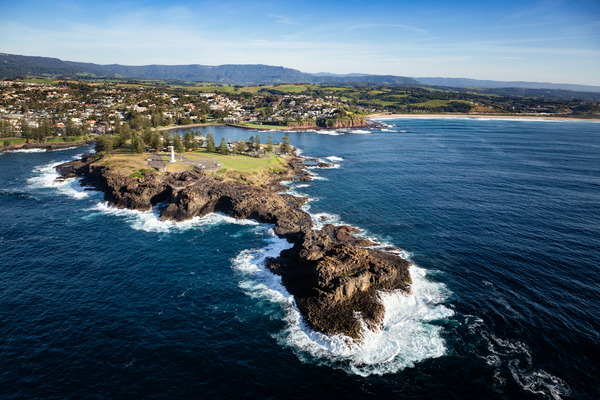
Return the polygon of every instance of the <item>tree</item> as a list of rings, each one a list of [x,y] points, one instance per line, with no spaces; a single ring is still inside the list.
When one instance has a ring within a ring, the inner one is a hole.
[[[173,147],[174,145],[175,151],[179,154],[185,153],[184,152],[185,150],[180,137],[179,134],[176,133],[174,138],[174,142]]]
[[[120,135],[122,130],[121,124],[120,121],[116,120],[114,124],[114,131],[115,135]]]
[[[47,137],[52,136],[52,130],[51,123],[48,119],[44,119],[43,123],[42,124],[36,131],[35,139],[40,142],[44,142]]]
[[[291,151],[291,146],[289,140],[290,140],[289,137],[283,137],[284,141],[283,145],[281,147],[281,153],[284,154],[289,154]]]
[[[95,146],[96,152],[100,153],[101,152],[108,152],[112,150],[113,148],[113,141],[111,137],[102,135],[103,136],[99,136],[96,142]]]
[[[240,154],[243,153],[246,149],[246,143],[243,141],[238,141],[235,146],[234,151],[236,154]]]
[[[170,134],[169,135],[168,131],[164,131],[163,136],[163,147],[167,147],[172,145],[172,142]]]
[[[131,142],[131,146],[132,152],[137,154],[141,154],[144,152],[145,148],[143,141],[138,135],[135,131],[132,136]]]
[[[272,145],[273,144],[272,137],[270,134],[268,137],[267,143],[268,145]]]
[[[151,141],[152,132],[153,132],[151,128],[147,127],[148,128],[144,128],[143,132],[141,137],[145,143],[150,143]]]
[[[213,110],[212,113],[214,119],[219,120],[228,116],[228,112],[227,111],[217,110]]]
[[[254,150],[254,145],[255,141],[254,136],[251,135],[248,142],[248,147],[250,151]]]
[[[77,134],[77,129],[72,119],[68,118],[65,124],[65,136],[76,136]]]
[[[219,147],[219,152],[224,155],[227,154],[228,148],[227,149],[227,144],[225,138],[222,138]]]
[[[255,138],[255,150],[260,150],[260,136],[257,134]]]
[[[187,151],[191,150],[192,146],[192,142],[196,140],[193,139],[193,135],[190,131],[186,132],[184,136],[183,143],[184,146]]]
[[[209,132],[207,137],[208,139],[207,148],[207,152],[216,152],[216,148],[213,136],[211,132]]]
[[[130,131],[126,131],[122,130],[116,140],[113,144],[115,148],[118,148],[123,146],[131,137]],[[133,146],[133,141],[132,144]]]
[[[160,133],[156,131],[153,131],[150,138],[150,142],[148,144],[151,148],[157,151],[160,151],[162,147],[161,138]]]

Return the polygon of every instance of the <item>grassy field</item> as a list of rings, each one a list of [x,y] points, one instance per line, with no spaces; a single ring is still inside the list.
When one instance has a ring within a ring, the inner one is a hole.
[[[59,81],[53,79],[47,78],[31,78],[29,79],[25,79],[23,80],[24,82],[42,84],[49,84],[54,85],[58,83]]]
[[[167,171],[169,172],[173,172],[182,171],[186,169],[188,165],[187,163],[178,163],[174,164],[171,164],[167,165]]]
[[[248,86],[240,88],[233,88],[237,93],[246,92],[257,94],[261,89],[270,90],[275,90],[280,91],[285,93],[296,94],[301,94],[301,93],[317,89],[319,87],[316,85],[302,84],[303,85],[289,84],[283,84],[281,85],[275,85],[253,86]]]
[[[374,106],[378,105],[381,106],[398,105],[398,102],[380,100],[378,99],[370,99],[372,100],[367,100],[364,102]]]
[[[10,145],[14,145],[21,144],[25,142],[25,139],[23,138],[4,138],[0,139],[0,144],[2,144],[3,145],[5,141],[11,142],[10,143]]]
[[[453,102],[458,102],[465,103],[468,101],[462,100],[429,100],[429,101],[421,103],[417,103],[413,104],[415,106],[432,108],[446,106],[448,103]]]
[[[63,143],[65,142],[64,138],[67,138],[68,142],[84,141],[85,140],[90,139],[90,137],[88,136],[75,136],[71,137],[52,137],[47,139],[45,143]]]

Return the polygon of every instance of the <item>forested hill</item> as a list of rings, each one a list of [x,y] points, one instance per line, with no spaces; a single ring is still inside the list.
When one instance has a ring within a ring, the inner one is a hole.
[[[574,84],[557,84],[545,82],[504,81],[482,80],[463,78],[440,78],[425,77],[421,78],[414,78],[418,81],[424,84],[431,85],[451,87],[455,87],[486,88],[490,89],[501,88],[514,88],[537,89],[567,90],[589,92],[600,92],[600,86],[594,86]]]
[[[350,83],[365,82],[373,84],[388,85],[419,86],[418,82],[410,78],[395,76],[365,75],[353,76],[322,76],[305,73],[291,68],[263,65],[222,65],[218,66],[192,65],[152,65],[144,66],[104,65],[65,61],[54,58],[19,56],[0,53],[0,79],[21,76],[60,75],[64,76],[75,77],[79,74],[91,74],[96,76],[157,79],[211,82],[245,85],[285,83]]]
[[[0,79],[9,78],[13,78],[17,76],[28,76],[57,75],[72,76],[81,71],[76,68],[67,64],[61,60],[56,58],[23,56],[0,53]]]
[[[380,86],[427,87],[431,89],[474,92],[517,97],[572,99],[592,99],[596,101],[600,88],[596,86],[526,82],[510,82],[488,81],[459,78],[411,78],[402,76],[357,74],[338,75],[327,73],[312,74],[289,68],[279,66],[257,65],[232,65],[209,66],[196,64],[190,65],[163,65],[129,66],[116,64],[108,65],[65,61],[55,58],[14,55],[0,53],[0,79],[31,76],[47,76],[86,79],[95,78],[150,79],[178,81],[209,82],[236,85],[252,85],[290,83],[305,83],[350,86]]]

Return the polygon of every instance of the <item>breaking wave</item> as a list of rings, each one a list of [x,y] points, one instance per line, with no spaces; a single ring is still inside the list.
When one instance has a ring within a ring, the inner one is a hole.
[[[281,345],[292,349],[301,361],[308,363],[314,363],[344,370],[348,373],[363,376],[395,373],[425,359],[441,357],[446,351],[445,343],[442,337],[442,328],[429,322],[451,317],[454,312],[441,304],[449,294],[443,284],[429,282],[425,277],[427,272],[423,269],[413,265],[409,270],[413,281],[412,294],[406,295],[400,292],[381,294],[381,299],[385,306],[385,314],[382,329],[376,332],[365,330],[366,334],[361,341],[355,341],[341,335],[329,336],[313,331],[306,326],[296,306],[293,298],[282,285],[280,277],[273,274],[265,268],[264,262],[267,257],[275,257],[283,250],[292,246],[286,241],[273,236],[267,239],[267,246],[263,249],[242,251],[232,262],[233,268],[243,275],[239,286],[252,298],[278,303],[284,312],[285,328],[273,336]]]
[[[166,206],[166,203],[160,203],[156,205],[150,211],[141,211],[112,207],[106,202],[99,202],[89,210],[93,212],[86,218],[93,218],[98,214],[115,216],[123,218],[133,229],[147,232],[168,233],[182,232],[191,229],[199,227],[213,226],[221,224],[234,224],[241,225],[260,226],[258,222],[250,220],[238,220],[220,213],[215,213],[209,214],[203,217],[195,217],[190,220],[180,222],[168,221],[162,221],[159,219],[161,210]]]
[[[46,150],[44,149],[19,149],[17,150],[7,150],[3,152],[0,152],[0,154],[7,153],[31,153],[42,152],[46,152]]]
[[[76,199],[81,199],[93,196],[97,196],[101,193],[87,187],[81,186],[81,178],[71,178],[60,181],[56,181],[60,176],[55,167],[65,162],[66,161],[61,161],[42,166],[35,167],[32,171],[35,175],[26,180],[31,189],[48,188],[53,188],[59,191],[63,194]]]

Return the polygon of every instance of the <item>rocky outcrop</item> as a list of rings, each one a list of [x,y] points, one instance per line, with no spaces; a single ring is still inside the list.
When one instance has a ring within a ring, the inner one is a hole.
[[[16,145],[4,146],[0,146],[0,152],[8,151],[23,150],[40,149],[48,151],[69,148],[79,147],[92,144],[95,141],[90,139],[91,140],[72,142],[43,143],[25,143]]]
[[[347,115],[343,117],[331,118],[325,118],[317,119],[317,125],[322,128],[336,129],[353,128],[363,128],[370,127],[366,120],[364,115],[356,114],[351,115]]]
[[[374,243],[357,236],[358,230],[347,226],[328,225],[319,231],[313,230],[312,217],[300,208],[308,199],[278,193],[287,188],[280,183],[284,180],[310,180],[303,166],[303,158],[288,157],[288,168],[272,176],[271,181],[262,186],[231,180],[190,171],[161,175],[150,171],[143,179],[120,175],[109,168],[95,165],[89,156],[81,160],[64,164],[56,168],[63,177],[84,176],[87,184],[94,184],[105,193],[105,200],[117,207],[145,210],[162,201],[169,200],[168,205],[161,210],[160,220],[182,221],[218,211],[237,219],[250,219],[274,225],[274,233],[294,244],[292,248],[284,251],[275,259],[268,259],[266,265],[273,273],[281,275],[284,286],[294,297],[299,310],[310,327],[329,335],[343,334],[353,338],[360,338],[364,328],[378,329],[383,319],[384,309],[377,292],[388,290],[409,290],[410,278],[408,271],[410,263],[392,254],[371,248]]]
[[[282,252],[279,258],[267,260],[267,266],[274,273],[281,275],[284,286],[294,297],[297,305],[309,326],[314,329],[330,335],[341,333],[352,338],[359,338],[363,329],[361,319],[369,329],[380,329],[385,310],[378,296],[378,291],[391,290],[409,290],[410,278],[408,271],[410,263],[390,253],[368,248],[375,243],[355,236],[357,230],[347,226],[326,225],[321,231],[305,231],[293,248]]]

